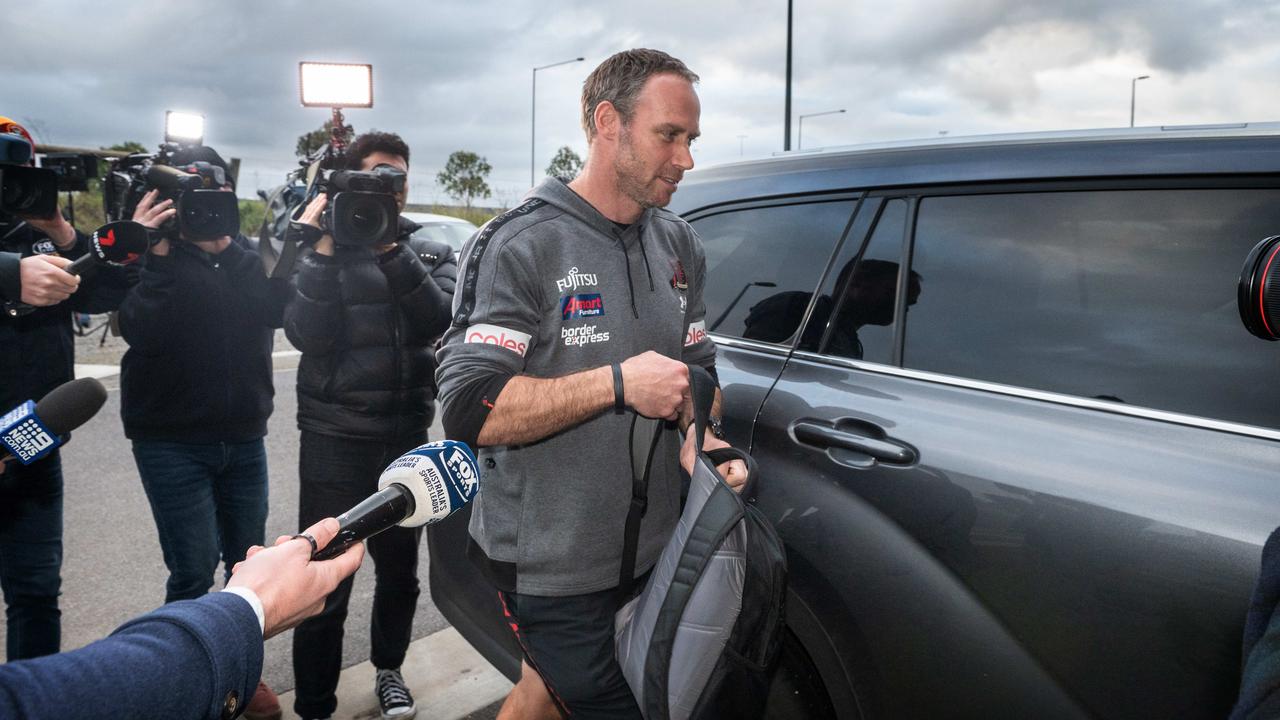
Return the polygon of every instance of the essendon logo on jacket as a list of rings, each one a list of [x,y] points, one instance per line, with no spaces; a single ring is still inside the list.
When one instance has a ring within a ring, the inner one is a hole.
[[[705,327],[705,321],[699,321],[691,323],[685,336],[684,342],[684,346],[689,346],[694,345],[706,339],[707,333]]]
[[[675,260],[673,270],[673,275],[670,282],[672,288],[682,291],[687,290],[688,286],[687,276],[681,260]]]
[[[485,324],[478,324],[469,327],[465,332],[465,343],[471,343],[492,344],[510,350],[523,358],[527,350],[532,336],[514,330],[493,325]]]
[[[600,293],[568,296],[561,299],[561,311],[563,321],[581,317],[596,317],[604,314],[603,300]]]

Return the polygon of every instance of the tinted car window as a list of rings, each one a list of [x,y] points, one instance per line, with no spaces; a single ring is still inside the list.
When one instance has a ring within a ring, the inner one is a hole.
[[[801,343],[802,349],[816,349],[820,343],[824,354],[890,364],[893,356],[893,324],[908,203],[902,199],[892,199],[882,203],[865,202],[854,227],[854,238],[864,237],[868,226],[875,225],[864,248],[858,242],[846,241],[836,262],[833,274],[827,279]],[[920,289],[919,278],[913,273],[912,295],[908,299],[913,302]]]
[[[907,318],[904,364],[912,368],[1271,427],[1280,427],[1280,351],[1251,337],[1243,328],[1236,309],[1236,288],[1243,259],[1254,243],[1280,229],[1280,191],[1227,189],[1072,192],[934,197],[921,200],[912,264],[927,284]]]
[[[708,330],[728,335],[778,343],[788,342],[795,334],[812,294],[853,209],[852,200],[746,209],[704,217],[691,222],[703,241],[707,264],[707,286],[704,294]]]

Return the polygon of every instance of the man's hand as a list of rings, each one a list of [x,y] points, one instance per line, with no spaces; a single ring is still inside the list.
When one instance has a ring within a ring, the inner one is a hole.
[[[72,262],[57,255],[34,255],[20,260],[19,273],[21,292],[20,300],[28,305],[39,307],[55,305],[67,299],[78,288],[80,278],[63,270]]]
[[[631,357],[621,363],[623,379],[624,398],[627,405],[645,417],[675,420],[688,398],[689,390],[688,365],[653,351],[647,352]]]
[[[33,227],[48,236],[59,250],[69,250],[74,246],[76,239],[75,230],[56,207],[52,215],[44,217],[20,215],[20,217]]]
[[[151,229],[158,229],[167,221],[177,215],[171,199],[166,199],[161,202],[155,203],[159,193],[158,189],[153,189],[144,195],[138,203],[131,219]]]
[[[716,467],[728,486],[739,493],[748,479],[747,467],[743,461],[735,459]],[[686,438],[681,448],[680,455],[680,463],[687,473],[692,475],[697,451],[694,439],[696,428],[696,424],[690,424],[686,432]],[[709,427],[704,434],[703,447],[704,452],[725,447],[731,447],[728,443],[714,436]]]
[[[301,217],[295,222],[321,229],[320,221],[323,213],[327,207],[328,201],[327,195],[319,194],[307,205]],[[315,252],[327,256],[334,256],[334,242],[332,236],[326,233],[314,245]]]
[[[246,559],[235,565],[227,587],[245,587],[253,591],[262,602],[264,613],[264,640],[293,627],[303,620],[320,612],[327,597],[341,581],[355,572],[361,564],[364,554],[363,543],[356,543],[338,557],[324,561],[311,561],[312,547],[305,539],[280,536],[271,549],[253,545],[247,552]],[[326,547],[338,533],[339,525],[335,518],[326,518],[304,531],[314,538],[319,549]]]

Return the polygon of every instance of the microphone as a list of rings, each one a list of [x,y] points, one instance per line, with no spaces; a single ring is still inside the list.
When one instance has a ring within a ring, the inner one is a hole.
[[[4,461],[15,458],[24,465],[28,465],[46,456],[65,442],[64,436],[93,417],[107,400],[106,388],[94,378],[82,378],[62,384],[43,397],[38,403],[28,400],[0,417],[0,449],[8,452]]]
[[[67,266],[64,271],[74,275],[82,274],[88,267],[99,264],[118,266],[124,266],[134,263],[146,253],[150,246],[149,234],[146,227],[136,222],[124,220],[109,223],[97,229],[91,238],[90,251]]]
[[[394,526],[416,527],[436,522],[452,514],[468,504],[478,492],[479,470],[473,453],[465,443],[452,440],[443,440],[422,445],[406,453],[388,465],[379,478],[379,491],[338,517],[339,532],[329,545],[313,554],[313,560],[325,560],[338,556],[352,545]]]
[[[91,239],[89,252],[69,264],[63,269],[71,275],[80,275],[93,266],[103,264],[121,267],[134,263],[146,253],[150,246],[149,232],[146,227],[136,222],[124,220],[109,223],[97,229]],[[23,302],[5,302],[5,309],[11,317],[18,317],[29,315],[36,308]]]

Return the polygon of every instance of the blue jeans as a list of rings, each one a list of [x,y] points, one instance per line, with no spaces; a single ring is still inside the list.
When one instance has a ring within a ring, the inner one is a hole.
[[[196,598],[206,593],[212,585],[220,556],[225,568],[225,577],[229,577],[234,564],[243,559],[250,545],[263,544],[268,505],[268,478],[265,446],[262,439],[241,443],[221,443],[202,445],[146,440],[133,441],[133,453],[155,520],[165,563],[170,573],[166,586],[165,602]]]
[[[51,455],[29,466],[11,462],[4,474],[0,475],[0,582],[6,607],[6,656],[11,661],[58,653],[60,648],[60,613],[58,605],[61,578],[63,514],[63,482],[59,452],[55,450]]]

